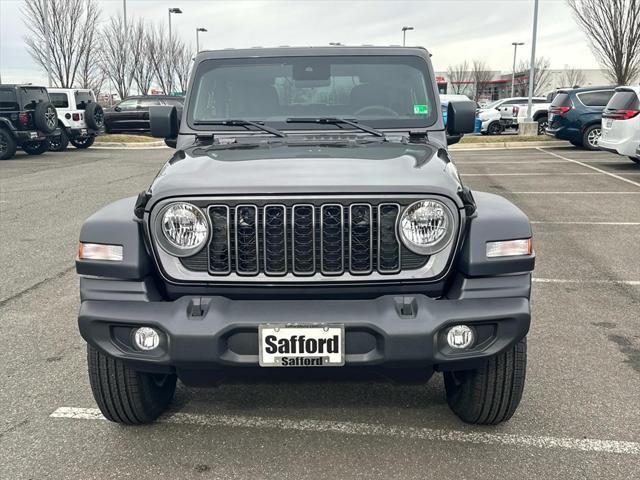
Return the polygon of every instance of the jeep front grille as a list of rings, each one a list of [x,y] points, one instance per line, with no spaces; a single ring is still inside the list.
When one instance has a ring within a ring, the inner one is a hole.
[[[329,276],[342,274],[347,271],[354,275],[366,275],[375,270],[380,273],[389,274],[397,272],[401,264],[401,246],[395,232],[395,227],[400,208],[396,203],[381,203],[377,205],[366,203],[354,203],[346,205],[329,203],[318,205],[301,203],[292,205],[276,204],[240,204],[233,206],[213,204],[207,208],[211,225],[211,236],[207,251],[209,274],[223,276],[232,273],[249,276],[262,273],[268,276],[280,276],[291,273],[297,276],[306,276],[321,273]]]

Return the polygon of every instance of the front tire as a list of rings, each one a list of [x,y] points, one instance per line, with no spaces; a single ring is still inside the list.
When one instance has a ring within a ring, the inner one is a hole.
[[[540,135],[544,135],[547,127],[548,127],[548,117],[546,116],[541,116],[537,121],[538,125],[537,134]]]
[[[22,149],[29,155],[41,155],[49,149],[50,143],[48,139],[46,140],[31,142],[26,142],[22,145]]]
[[[640,164],[640,157],[635,157],[629,156],[629,159],[637,164]]]
[[[483,367],[473,370],[450,372],[444,372],[444,378],[448,404],[455,414],[467,423],[494,425],[509,420],[514,413],[520,402],[524,388],[526,369],[526,337],[506,351],[489,359]]]
[[[487,129],[487,133],[490,135],[498,135],[503,133],[504,132],[504,128],[502,124],[498,121],[494,121],[489,125]]]
[[[73,146],[79,149],[86,149],[93,145],[95,139],[94,135],[89,137],[84,137],[73,139],[70,140]]]
[[[16,141],[10,132],[4,129],[0,129],[0,160],[4,160],[12,158],[15,154],[17,147]]]
[[[163,375],[140,372],[131,369],[120,360],[107,356],[89,344],[87,350],[89,378],[92,391],[97,404],[102,413],[108,420],[118,423],[130,425],[135,425],[151,423],[166,411],[174,395],[176,388],[176,374]]]

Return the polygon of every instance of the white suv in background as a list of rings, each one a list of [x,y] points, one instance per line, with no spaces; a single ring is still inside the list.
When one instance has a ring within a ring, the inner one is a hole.
[[[602,150],[629,157],[633,161],[640,164],[640,86],[623,86],[615,88],[615,93],[606,106],[602,116],[602,125],[601,136],[598,142],[598,147]]]
[[[51,138],[49,151],[65,151],[70,141],[76,148],[83,149],[89,148],[94,142],[95,138],[104,128],[104,113],[102,108],[97,102],[93,91],[89,89],[75,89],[49,88],[49,94],[52,102],[57,109],[60,129],[60,135]]]

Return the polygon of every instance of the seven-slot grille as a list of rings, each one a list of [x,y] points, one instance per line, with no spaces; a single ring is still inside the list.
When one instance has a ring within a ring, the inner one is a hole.
[[[299,203],[288,205],[279,203],[226,205],[222,204],[209,205],[207,209],[211,225],[211,236],[206,252],[208,256],[207,269],[211,275],[222,276],[233,274],[248,276],[262,274],[269,276],[280,276],[291,274],[298,276],[308,276],[318,274],[337,276],[347,273],[354,275],[366,275],[375,271],[382,274],[398,273],[403,265],[403,249],[396,235],[396,221],[401,209],[398,203],[373,203],[355,202],[350,204],[330,203]]]

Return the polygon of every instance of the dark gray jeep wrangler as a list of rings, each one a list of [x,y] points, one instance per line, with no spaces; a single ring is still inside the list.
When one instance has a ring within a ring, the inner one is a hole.
[[[181,120],[173,107],[155,107],[151,112],[152,132],[177,149],[145,193],[110,204],[89,218],[82,227],[77,265],[81,289],[80,332],[87,342],[90,383],[98,405],[107,419],[126,424],[150,423],[169,407],[178,378],[187,385],[209,385],[250,372],[269,379],[280,379],[286,367],[318,371],[380,372],[393,379],[427,379],[434,371],[443,372],[449,406],[464,422],[494,424],[510,419],[520,402],[525,380],[527,334],[530,323],[530,284],[534,261],[529,220],[518,208],[500,196],[470,190],[463,184],[449,155],[446,140],[473,131],[475,107],[471,102],[450,103],[445,132],[430,55],[424,49],[392,47],[332,47],[229,50],[200,53],[196,59]]]

